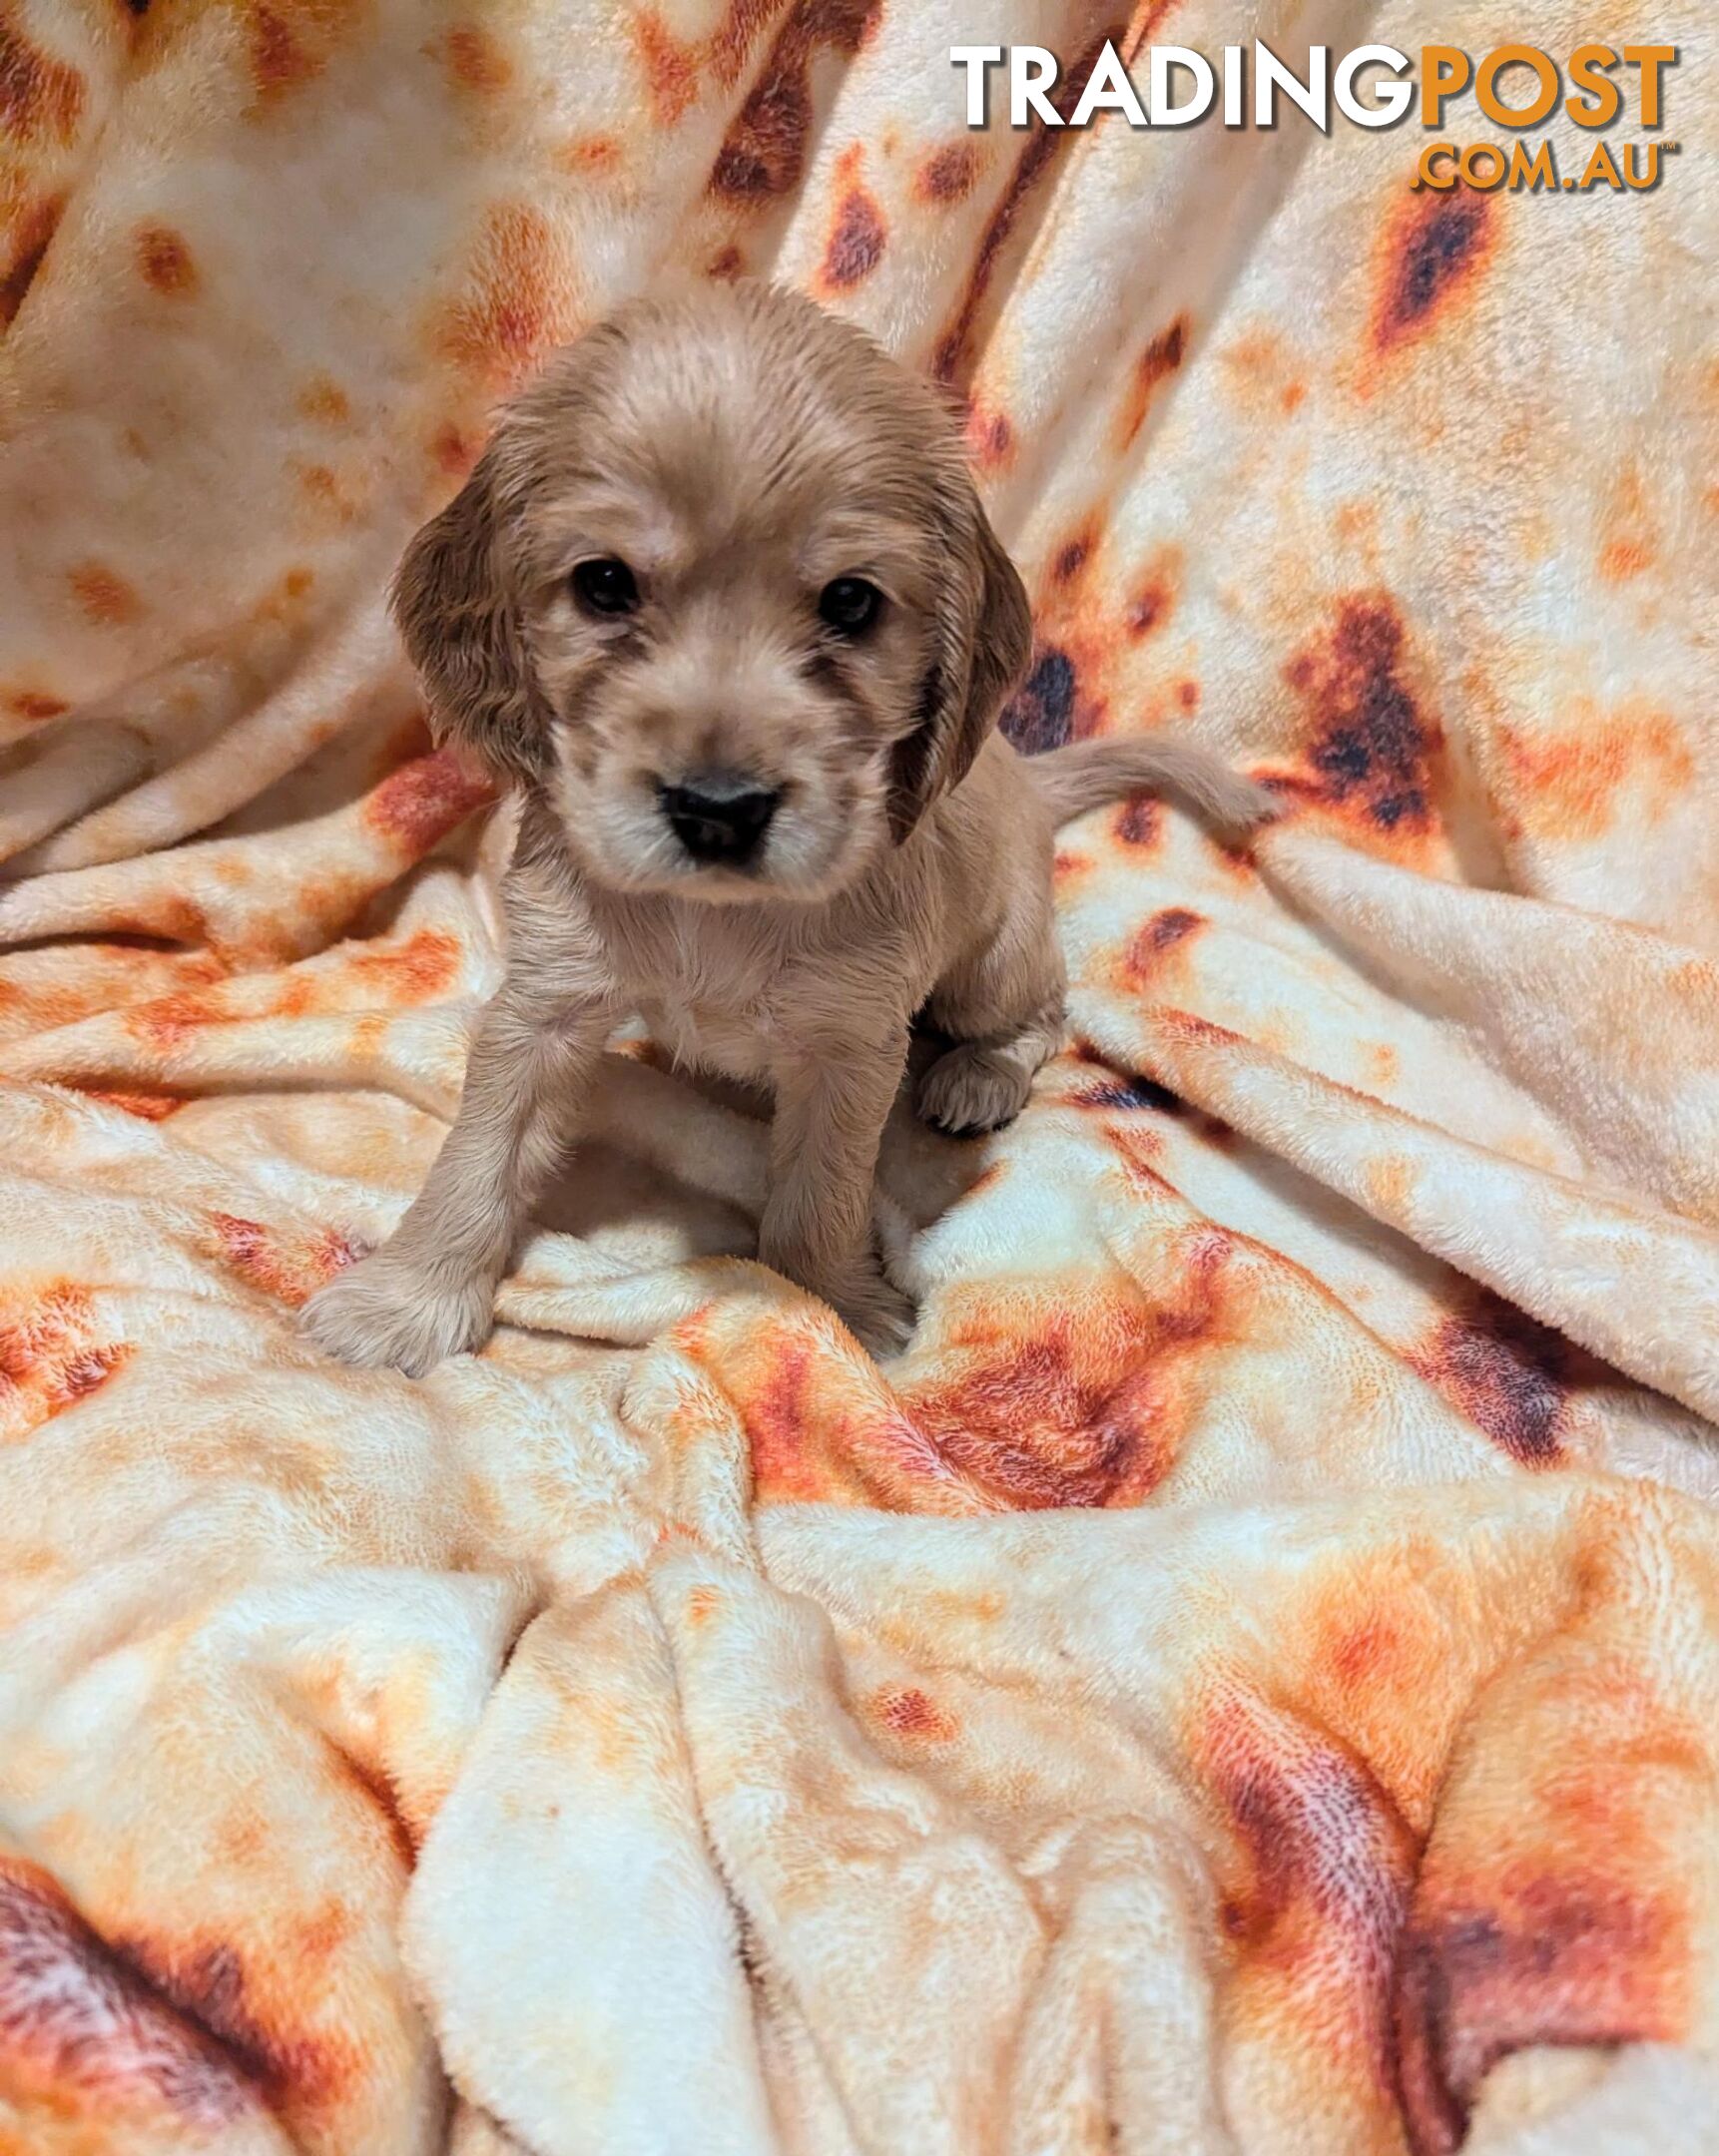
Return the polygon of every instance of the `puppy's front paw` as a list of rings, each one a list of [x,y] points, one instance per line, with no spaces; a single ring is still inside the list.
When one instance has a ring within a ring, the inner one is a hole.
[[[867,1352],[879,1363],[903,1350],[912,1336],[915,1319],[911,1303],[880,1274],[863,1282],[850,1284],[844,1292],[830,1296],[830,1302]]]
[[[488,1279],[443,1275],[403,1259],[385,1249],[337,1276],[304,1305],[299,1328],[321,1350],[346,1363],[367,1367],[391,1366],[419,1377],[447,1357],[476,1346],[492,1328],[494,1286]]]
[[[925,1071],[918,1084],[914,1105],[920,1118],[955,1137],[975,1136],[1003,1127],[1017,1117],[1029,1096],[1032,1073],[1022,1067],[1020,1056],[968,1042],[953,1046]]]

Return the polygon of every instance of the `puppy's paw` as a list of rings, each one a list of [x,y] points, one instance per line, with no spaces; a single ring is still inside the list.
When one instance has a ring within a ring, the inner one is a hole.
[[[879,1273],[861,1282],[849,1284],[844,1293],[831,1295],[829,1301],[866,1351],[880,1362],[900,1352],[911,1339],[915,1317],[911,1303]]]
[[[417,1265],[385,1249],[337,1276],[304,1305],[299,1328],[324,1352],[349,1364],[366,1367],[392,1366],[411,1376],[421,1376],[445,1358],[474,1347],[486,1337],[493,1323],[494,1285],[486,1278],[450,1277]]]
[[[924,1072],[916,1089],[915,1106],[919,1118],[952,1136],[969,1137],[996,1130],[1013,1121],[1024,1107],[1030,1091],[1031,1073],[1022,1069],[1020,1058],[1006,1049],[990,1049],[976,1043],[960,1043],[945,1053]]]

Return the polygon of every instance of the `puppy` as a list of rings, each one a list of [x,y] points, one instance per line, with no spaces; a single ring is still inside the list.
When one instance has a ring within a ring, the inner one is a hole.
[[[1031,619],[1020,580],[981,510],[949,418],[932,393],[860,331],[789,291],[743,283],[627,306],[560,355],[507,412],[460,495],[412,541],[395,581],[394,614],[440,733],[473,751],[523,798],[516,852],[504,886],[507,974],[478,1027],[458,1115],[423,1189],[387,1246],[331,1283],[305,1309],[309,1336],[342,1359],[421,1372],[488,1334],[496,1288],[532,1203],[578,1133],[582,1097],[617,1018],[637,1012],[679,1060],[774,1089],[773,1178],[760,1235],[760,1258],[830,1303],[874,1353],[902,1344],[909,1313],[878,1267],[870,1236],[873,1166],[919,1012],[951,1043],[918,1085],[917,1112],[953,1133],[987,1132],[1012,1120],[1062,1035],[1065,982],[1050,900],[1053,830],[1072,813],[1149,785],[1173,789],[1231,839],[1272,813],[1272,797],[1191,747],[1146,739],[1078,745],[1024,764],[992,726],[1029,659]]]

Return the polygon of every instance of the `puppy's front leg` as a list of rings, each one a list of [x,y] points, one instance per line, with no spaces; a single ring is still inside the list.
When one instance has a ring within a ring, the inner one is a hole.
[[[760,1259],[830,1302],[871,1353],[880,1356],[903,1347],[912,1327],[910,1309],[882,1275],[871,1242],[871,1195],[881,1135],[908,1053],[905,1026],[881,1040],[827,1039],[789,1051],[778,1067],[772,1187],[761,1227]]]
[[[352,1364],[395,1366],[414,1376],[482,1340],[492,1325],[494,1295],[529,1207],[539,1195],[570,1141],[611,1021],[607,1006],[595,1002],[559,1003],[543,990],[510,977],[484,1012],[472,1050],[457,1115],[423,1188],[386,1246],[334,1280],[307,1304],[300,1323],[322,1349]]]

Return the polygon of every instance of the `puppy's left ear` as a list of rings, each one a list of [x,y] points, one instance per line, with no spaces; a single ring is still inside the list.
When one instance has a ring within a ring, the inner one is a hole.
[[[947,570],[939,605],[932,659],[922,686],[920,724],[895,748],[888,803],[891,836],[899,845],[935,799],[960,783],[973,763],[1006,698],[1027,670],[1032,638],[1031,614],[1022,581],[992,528],[976,493],[963,471],[956,500],[938,539]]]

